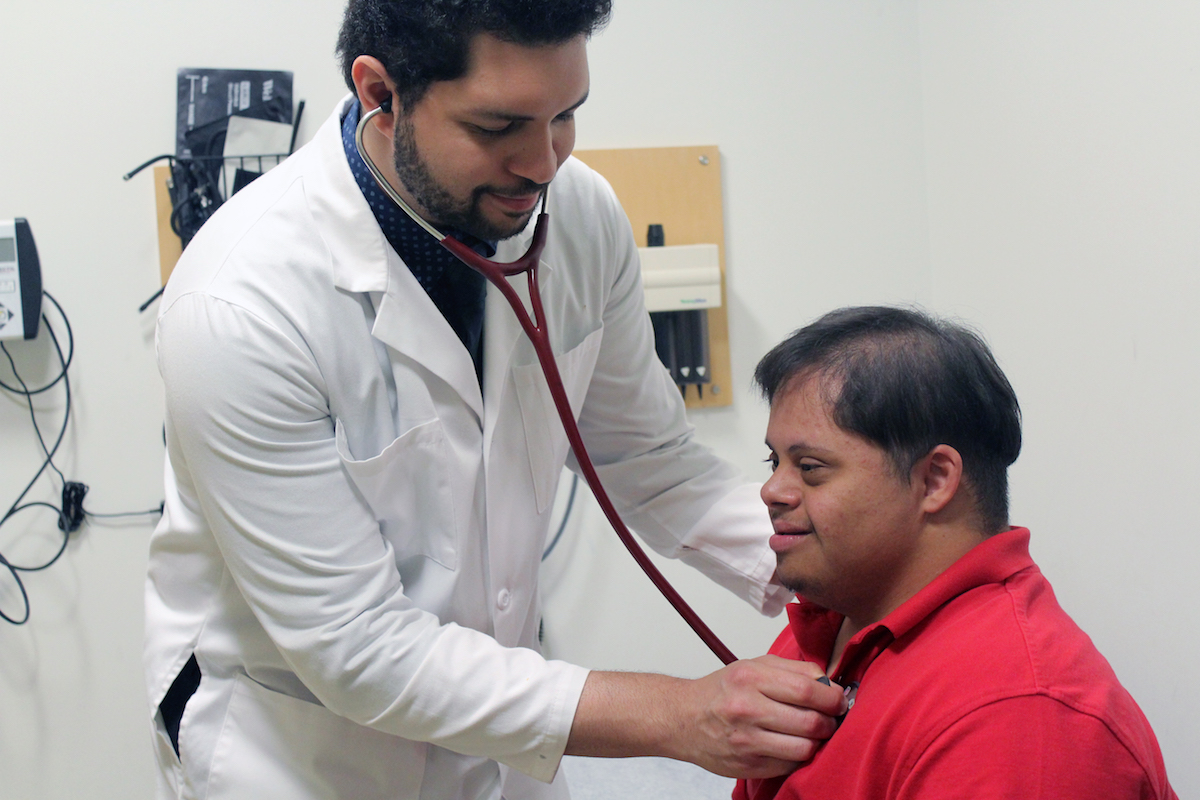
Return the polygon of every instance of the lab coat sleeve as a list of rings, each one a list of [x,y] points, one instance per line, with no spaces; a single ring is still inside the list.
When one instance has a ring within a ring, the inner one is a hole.
[[[469,755],[490,757],[544,781],[554,777],[587,671],[561,662],[549,662],[529,649],[503,647],[487,634],[439,621],[406,598],[393,553],[366,504],[347,479],[338,455],[321,373],[302,346],[247,309],[199,291],[177,297],[161,316],[158,331],[159,366],[164,378],[170,434],[168,455],[182,487],[208,524],[229,575],[263,629],[307,689],[325,707],[360,724],[417,741],[426,741]]]
[[[767,544],[772,528],[756,486],[747,484],[734,468],[694,439],[680,394],[655,352],[653,329],[645,307],[639,259],[630,227],[608,184],[597,176],[595,195],[589,201],[606,212],[587,216],[605,221],[598,235],[606,243],[613,272],[604,313],[602,347],[578,423],[598,472],[626,522],[658,553],[687,562],[770,616],[779,613],[792,595],[774,580],[775,559]]]

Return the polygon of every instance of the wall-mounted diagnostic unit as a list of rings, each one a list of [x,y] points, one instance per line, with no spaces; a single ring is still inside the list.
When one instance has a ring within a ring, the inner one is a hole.
[[[673,381],[686,392],[686,387],[694,385],[702,397],[704,385],[712,381],[707,309],[721,307],[721,277],[719,249],[716,244],[665,245],[662,225],[650,224],[647,237],[648,247],[639,248],[646,305],[652,320],[659,358],[671,373]]]
[[[640,250],[646,304],[653,322],[658,356],[668,368],[689,409],[729,407],[733,402],[732,377],[724,280],[724,218],[722,196],[720,151],[716,145],[574,151],[574,155],[609,181],[625,211]]]
[[[22,218],[0,221],[0,340],[15,339],[35,339],[37,335],[42,303],[42,284],[40,266],[35,244],[28,222]]]
[[[647,310],[651,312],[671,312],[714,308],[721,306],[721,276],[718,246],[713,243],[639,248]]]

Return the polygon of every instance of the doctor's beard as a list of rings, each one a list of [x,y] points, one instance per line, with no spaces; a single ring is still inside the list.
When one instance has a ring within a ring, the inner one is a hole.
[[[417,149],[411,119],[399,115],[394,136],[393,159],[397,176],[432,224],[450,227],[485,241],[500,241],[516,235],[524,229],[534,212],[530,211],[501,224],[492,223],[480,210],[480,199],[486,193],[525,195],[544,192],[547,186],[525,179],[519,186],[502,188],[485,185],[475,187],[468,199],[458,199],[434,177]]]

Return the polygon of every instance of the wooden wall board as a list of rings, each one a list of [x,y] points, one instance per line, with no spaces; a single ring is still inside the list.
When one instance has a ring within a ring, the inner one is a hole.
[[[666,245],[714,243],[719,247],[722,276],[722,297],[726,297],[724,275],[724,232],[720,156],[717,146],[645,148],[576,151],[575,155],[605,177],[613,187],[629,219],[639,246],[645,246],[649,224],[663,224]],[[730,352],[726,306],[707,310],[712,381],[702,391],[690,386],[684,395],[689,408],[720,407],[732,405]],[[168,185],[171,170],[166,166],[156,166],[154,172],[161,277],[164,286],[182,251],[180,239],[171,229],[169,221],[172,209]]]
[[[649,224],[663,224],[666,245],[714,243],[719,247],[722,277],[722,297],[726,298],[724,275],[725,253],[720,156],[717,146],[620,149],[574,151],[574,155],[605,177],[613,187],[630,221],[638,246],[645,246]],[[685,397],[688,408],[719,407],[732,405],[730,350],[726,304],[708,311],[712,382],[704,387],[702,396],[695,387],[688,387]]]
[[[169,166],[155,166],[153,171],[158,229],[158,243],[162,284],[165,285],[182,252],[181,239],[175,234],[170,225],[172,206],[169,189],[171,172]]]

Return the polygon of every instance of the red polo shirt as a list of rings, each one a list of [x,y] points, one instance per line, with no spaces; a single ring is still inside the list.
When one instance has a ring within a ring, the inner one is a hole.
[[[787,777],[737,782],[734,800],[894,799],[899,800],[1022,798],[1121,800],[1125,798],[1178,799],[1168,782],[1159,746],[1146,718],[1089,639],[1059,606],[1051,588],[1028,554],[1029,530],[1013,529],[985,540],[879,623],[860,631],[849,643],[832,679],[845,686],[858,682],[854,705],[833,737],[804,765]],[[771,648],[773,654],[827,666],[842,617],[803,600],[788,607],[790,624]]]

